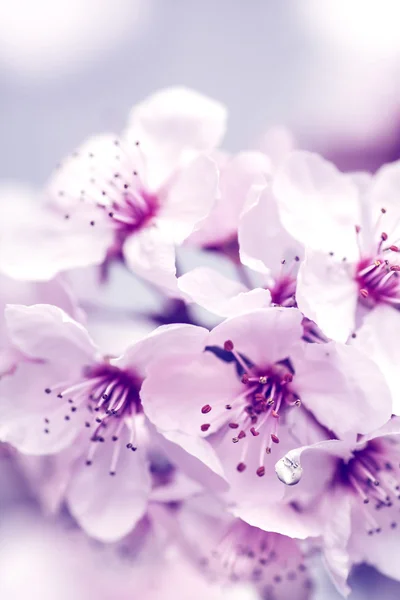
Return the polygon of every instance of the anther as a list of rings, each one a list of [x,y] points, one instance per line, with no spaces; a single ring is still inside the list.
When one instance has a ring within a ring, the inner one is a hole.
[[[243,374],[241,379],[242,383],[247,384],[249,381],[249,377],[247,373],[245,373]]]
[[[237,423],[231,422],[227,425],[232,429],[236,429],[240,426]]]
[[[272,433],[271,435],[271,439],[274,443],[278,444],[280,440],[279,439],[277,435]]]
[[[238,437],[237,435],[238,439],[242,439],[246,437],[246,435],[245,431],[241,430],[238,435]]]
[[[115,471],[111,471],[109,472],[110,476],[115,476],[116,474],[116,472]]]
[[[360,293],[360,294],[363,298],[367,298],[369,294],[367,289],[362,288],[364,289],[361,289],[359,293]]]
[[[259,432],[253,427],[251,427],[250,430],[251,434],[255,437],[259,435]]]
[[[228,340],[224,342],[224,350],[228,352],[232,352],[233,348],[234,350],[234,345],[232,341],[230,340]]]
[[[387,233],[383,232],[382,231],[381,236],[382,241],[386,241],[388,238],[388,237]]]
[[[260,466],[256,471],[256,474],[260,477],[264,476],[265,472],[265,468],[264,466]]]
[[[210,429],[210,424],[202,424],[201,427],[201,431],[205,432],[208,431],[209,427]]]
[[[398,246],[394,245],[391,245],[389,249],[394,252],[398,252],[399,250]]]
[[[44,390],[46,394],[50,394],[51,393],[51,389],[49,388],[47,388]]]
[[[88,466],[92,465],[92,461],[90,460],[86,460],[86,463],[84,463]]]
[[[202,414],[206,414],[210,412],[212,409],[212,407],[208,404],[206,405],[204,405],[201,410]]]
[[[241,462],[239,463],[238,463],[237,467],[237,471],[239,472],[243,472],[246,468],[246,464],[242,462]]]
[[[233,407],[229,404],[225,405],[225,407],[226,410],[231,410],[232,408]]]

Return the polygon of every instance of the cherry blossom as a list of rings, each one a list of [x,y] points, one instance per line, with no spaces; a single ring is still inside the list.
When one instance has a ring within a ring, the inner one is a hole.
[[[332,342],[324,344],[310,344],[303,341],[302,315],[298,310],[274,307],[256,310],[226,320],[198,341],[197,349],[181,344],[180,355],[171,357],[165,356],[150,365],[141,393],[145,413],[162,434],[184,447],[192,440],[202,440],[218,458],[230,487],[229,496],[232,503],[239,506],[253,505],[262,506],[283,496],[284,488],[276,478],[273,467],[275,461],[297,445],[298,439],[318,441],[332,437],[328,430],[341,438],[369,432],[379,423],[383,425],[390,415],[391,401],[389,391],[379,370],[364,354],[350,347]]]
[[[142,407],[139,392],[149,364],[157,353],[171,353],[177,340],[203,337],[203,331],[192,326],[176,325],[162,327],[131,346],[118,358],[103,356],[92,342],[84,327],[58,308],[48,305],[20,306],[16,305],[7,307],[6,314],[9,336],[13,345],[24,357],[10,374],[0,380],[0,397],[3,418],[0,427],[0,439],[11,444],[24,454],[39,455],[53,454],[71,448],[74,456],[78,455],[66,493],[66,498],[72,513],[81,525],[93,536],[106,540],[116,539],[129,531],[144,512],[151,487],[148,450],[150,433]]]
[[[389,577],[400,579],[395,558],[399,537],[398,500],[400,496],[400,448],[399,419],[395,417],[377,431],[359,437],[356,443],[336,440],[321,442],[294,450],[276,464],[276,470],[279,478],[286,483],[288,472],[294,473],[296,478],[302,479],[299,469],[304,473],[313,468],[309,461],[330,457],[332,478],[326,483],[325,488],[317,494],[308,509],[314,519],[321,522],[324,553],[332,576],[339,589],[346,595],[350,592],[346,581],[352,565],[362,562],[366,562],[374,566]],[[310,486],[311,479],[304,483],[305,487]]]
[[[347,175],[340,173],[330,164],[319,157],[308,153],[296,152],[291,155],[283,165],[274,182],[273,189],[278,201],[282,221],[289,232],[307,248],[306,257],[300,268],[297,289],[297,304],[304,314],[315,321],[328,337],[344,342],[361,325],[364,314],[380,305],[386,305],[396,309],[399,302],[397,242],[400,236],[397,194],[400,180],[400,163],[385,164],[373,178],[365,174]]]
[[[31,262],[26,242],[19,247],[19,257],[9,269],[11,275],[31,279],[48,279],[62,270],[102,263],[102,273],[105,278],[110,261],[121,260],[137,274],[167,290],[175,290],[175,244],[181,244],[192,232],[196,224],[207,216],[218,195],[218,171],[215,162],[206,155],[218,144],[224,133],[226,114],[222,105],[195,92],[182,88],[169,88],[152,96],[133,108],[127,128],[120,137],[106,134],[89,139],[61,165],[49,183],[40,212],[36,215],[34,228],[30,230],[31,245],[35,239],[45,250]]]

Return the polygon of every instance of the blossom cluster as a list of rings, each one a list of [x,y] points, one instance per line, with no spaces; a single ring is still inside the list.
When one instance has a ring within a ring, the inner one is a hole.
[[[316,154],[299,150],[286,130],[270,130],[263,150],[249,150],[232,155],[221,148],[227,117],[224,105],[185,88],[169,88],[153,95],[134,107],[122,135],[101,134],[88,140],[58,166],[44,190],[34,191],[15,185],[1,185],[0,262],[0,440],[19,465],[46,513],[68,513],[85,534],[107,547],[125,547],[152,580],[165,563],[178,570],[173,596],[194,597],[220,598],[221,590],[245,588],[255,598],[312,599],[311,557],[320,554],[339,592],[349,594],[348,579],[352,566],[365,561],[392,578],[400,579],[396,556],[400,541],[400,350],[396,341],[400,323],[400,162],[384,166],[376,173],[344,173]],[[129,580],[112,597],[130,597]],[[139,279],[146,292],[130,289]],[[139,586],[151,597],[142,576]],[[153,597],[168,597],[165,588]]]

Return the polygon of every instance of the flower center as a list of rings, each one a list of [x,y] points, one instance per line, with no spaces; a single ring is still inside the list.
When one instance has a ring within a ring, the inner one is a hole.
[[[286,581],[295,582],[306,587],[312,584],[308,577],[307,568],[302,561],[302,554],[295,546],[296,542],[290,540],[289,544],[293,545],[292,551],[287,554],[287,548],[279,546],[286,539],[278,534],[266,532],[238,520],[229,527],[209,557],[205,557],[201,560],[202,564],[211,575],[234,582],[250,582],[260,585],[268,584],[270,593],[277,585],[277,589]]]
[[[293,276],[287,275],[283,275],[283,276],[275,280],[274,285],[268,289],[270,290],[272,303],[279,306],[290,307],[296,307],[296,300],[295,296],[296,290],[296,280]]]
[[[124,426],[129,428],[130,433],[129,442],[125,445],[129,450],[136,451],[137,447],[137,437],[134,417],[142,412],[142,407],[139,394],[141,379],[135,374],[127,370],[122,370],[105,362],[94,366],[86,367],[80,380],[72,382],[63,382],[45,389],[45,394],[53,394],[65,403],[66,413],[63,420],[72,422],[75,415],[79,416],[83,411],[87,411],[87,415],[84,421],[85,428],[91,429],[90,445],[86,462],[88,466],[92,464],[96,451],[98,443],[104,443],[108,438],[116,444],[111,463],[110,474],[114,475],[121,447],[120,436]],[[44,433],[49,434],[51,430],[50,419],[45,418],[45,426]]]
[[[361,227],[357,225],[355,228],[360,255],[360,259],[356,267],[355,280],[358,285],[360,301],[369,308],[372,308],[379,303],[384,303],[396,306],[400,305],[400,292],[399,277],[400,265],[394,259],[399,250],[397,239],[389,242],[389,237],[387,233],[381,230],[382,224],[382,220],[386,214],[386,209],[382,208],[373,230],[378,241],[375,252],[366,254],[362,249],[362,245],[360,237],[362,233]]]
[[[391,264],[389,260],[381,255],[374,259],[368,258],[360,260],[357,266],[355,278],[359,288],[359,294],[361,302],[370,308],[374,307],[377,303],[384,303],[392,305],[396,307],[400,305],[400,283],[399,276],[400,266]]]
[[[356,452],[354,457],[347,464],[341,463],[340,467],[342,480],[344,484],[350,487],[359,500],[365,517],[368,535],[381,532],[381,528],[376,519],[373,511],[389,510],[396,500],[400,499],[400,449],[393,438],[371,440],[364,449]],[[397,527],[396,517],[393,513],[393,519],[389,518],[389,526],[393,529]]]
[[[288,408],[302,405],[292,386],[294,370],[289,358],[261,369],[255,365],[247,358],[235,350],[232,340],[227,340],[224,345],[224,349],[207,348],[220,358],[224,359],[223,352],[227,353],[229,361],[235,360],[238,376],[243,384],[243,391],[230,404],[224,404],[225,411],[229,412],[230,419],[227,423],[228,428],[236,432],[232,439],[232,443],[241,443],[243,447],[241,455],[241,459],[237,465],[237,472],[243,472],[246,468],[246,458],[249,448],[249,439],[261,437],[261,447],[259,463],[256,473],[260,478],[265,475],[264,459],[266,454],[271,454],[273,444],[279,444],[278,430],[280,421]],[[212,408],[208,403],[202,407],[201,411],[204,416],[211,412]],[[211,427],[211,423],[202,423],[201,431],[206,432]]]
[[[115,155],[111,157],[107,168],[96,162],[96,153],[89,153],[88,173],[90,176],[87,184],[73,200],[79,200],[81,204],[94,208],[90,213],[89,222],[91,227],[104,224],[104,220],[109,220],[115,232],[114,241],[108,252],[106,260],[115,259],[122,259],[122,247],[127,237],[149,224],[157,214],[160,205],[159,196],[148,191],[145,182],[146,160],[141,150],[139,142],[136,142],[133,148],[128,148],[115,139]],[[64,218],[73,221],[73,214],[67,213]],[[67,196],[63,190],[59,190],[57,194],[61,197]],[[74,157],[82,159],[77,152]]]
[[[298,264],[301,259],[297,256],[288,262],[285,258],[281,262],[281,267],[279,272],[272,285],[267,288],[271,294],[271,300],[273,304],[286,307],[296,307],[296,277],[298,269]]]

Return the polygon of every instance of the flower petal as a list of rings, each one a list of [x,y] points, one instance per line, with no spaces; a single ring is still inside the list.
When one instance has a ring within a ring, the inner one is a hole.
[[[358,252],[354,228],[360,221],[357,188],[348,177],[341,173],[331,164],[316,154],[300,151],[295,151],[289,155],[277,172],[272,188],[278,202],[282,222],[290,234],[306,246],[316,250],[338,252],[349,260],[357,258]]]
[[[90,224],[94,217],[93,207],[81,206],[68,219],[64,218],[69,211],[65,208],[61,212],[52,210],[44,204],[43,198],[35,197],[32,191],[27,198],[22,193],[9,196],[4,192],[3,200],[10,200],[3,212],[3,226],[0,238],[0,272],[17,279],[44,281],[50,279],[62,270],[99,263],[103,260],[112,237],[112,231],[107,224],[97,222],[94,228]],[[10,210],[8,206],[14,202],[18,209]]]
[[[73,319],[58,307],[43,304],[30,306],[10,305],[6,308],[5,314],[9,334],[13,344],[22,352],[30,357],[47,361],[56,365],[60,372],[64,367],[67,372],[81,368],[86,364],[92,362],[96,356],[97,350],[84,327]]]
[[[25,454],[41,455],[55,453],[68,446],[76,438],[80,428],[83,424],[79,411],[71,419],[65,420],[67,409],[64,402],[53,395],[46,394],[45,389],[61,380],[64,375],[55,368],[50,369],[48,365],[34,362],[20,362],[11,374],[3,376],[0,381],[0,406],[2,417],[0,425],[0,440],[9,443]]]
[[[261,368],[288,357],[292,346],[301,339],[303,332],[301,325],[302,315],[297,309],[276,307],[260,309],[226,320],[211,331],[208,344],[223,347],[225,341],[230,340],[234,343],[237,351],[244,355],[255,364]]]
[[[381,167],[372,180],[369,192],[367,198],[375,223],[379,220],[379,227],[378,236],[381,232],[385,232],[393,242],[391,243],[396,243],[400,235],[400,225],[399,221],[400,213],[399,209],[398,192],[400,184],[400,160]],[[380,210],[385,208],[385,214]]]
[[[282,260],[290,261],[296,256],[302,257],[303,252],[302,245],[288,233],[282,224],[278,210],[278,206],[270,185],[266,186],[254,185],[249,192],[246,203],[240,219],[238,233],[239,237],[240,255],[242,262],[249,267],[263,273],[268,273],[271,269],[277,271],[281,264]]]
[[[133,272],[144,279],[153,283],[168,293],[177,293],[177,286],[175,274],[175,250],[173,245],[170,240],[167,240],[163,232],[156,226],[152,226],[141,230],[128,237],[124,245],[123,251],[126,263]]]
[[[219,144],[225,132],[227,115],[225,107],[220,103],[192,90],[182,87],[170,87],[154,94],[133,108],[130,117],[129,126],[126,134],[129,140],[138,140],[148,158],[146,166],[147,182],[151,189],[157,189],[178,168],[193,157],[196,152],[208,152]]]
[[[342,438],[350,434],[367,433],[382,425],[391,417],[391,395],[379,369],[373,361],[364,354],[349,346],[331,342],[326,344],[307,344],[299,351],[298,358],[292,355],[296,375],[295,380],[296,390],[305,406],[313,413],[320,423]]]
[[[198,246],[217,245],[234,238],[237,234],[239,218],[245,204],[247,195],[251,186],[257,182],[265,183],[266,176],[270,173],[271,168],[269,158],[260,152],[242,152],[230,158],[224,165],[218,164],[220,171],[220,194],[213,209],[206,220],[194,232],[190,238],[190,242]]]
[[[178,354],[182,352],[182,348],[185,348],[186,355],[189,354],[201,353],[204,349],[209,331],[204,328],[192,325],[180,324],[171,324],[159,327],[128,348],[120,358],[112,360],[111,363],[120,368],[132,368],[138,371],[144,376],[149,365],[155,360],[170,357],[174,354]]]
[[[185,168],[180,172],[173,182],[158,213],[158,225],[164,232],[166,236],[170,236],[174,243],[180,244],[191,234],[198,223],[207,217],[214,205],[218,194],[218,171],[216,163],[206,156],[202,155],[195,159]]]
[[[329,338],[345,343],[355,328],[355,319],[358,294],[357,284],[352,277],[352,267],[346,263],[340,262],[328,255],[320,252],[314,252],[309,250],[300,268],[297,281],[296,298],[299,309],[309,318],[314,321]]]
[[[197,354],[190,354],[191,348],[186,354],[185,346],[181,345],[181,355],[152,362],[148,368],[147,375],[140,392],[145,413],[160,432],[177,431],[197,436],[202,436],[200,427],[205,422],[210,423],[207,435],[218,429],[222,417],[226,419],[226,412],[220,398],[226,398],[227,403],[242,391],[242,384],[238,378],[233,364],[223,363],[210,352],[204,352]],[[201,408],[208,404],[212,407],[212,411],[206,414],[202,413]]]
[[[365,516],[355,506],[352,515],[352,535],[350,540],[349,549],[350,555],[354,563],[365,562],[373,566],[385,575],[399,581],[400,577],[398,566],[398,549],[400,541],[400,530],[398,521],[393,521],[393,511],[389,510],[375,511],[373,516],[380,530],[379,534],[373,535],[368,535],[365,526]]]
[[[271,302],[271,295],[269,291],[260,288],[249,291],[244,285],[236,281],[230,279],[224,276],[213,269],[205,267],[198,267],[183,275],[178,280],[178,286],[180,290],[192,300],[207,310],[219,316],[226,317],[235,316],[254,309],[268,307]]]
[[[400,348],[398,343],[400,328],[400,321],[398,312],[392,308],[384,305],[376,307],[367,314],[361,327],[357,332],[356,337],[352,340],[352,344],[361,351],[366,353],[378,366],[383,374],[390,389],[393,401],[392,412],[397,415],[400,415],[400,398],[399,394],[400,378],[399,364],[400,360]]]
[[[67,501],[72,514],[84,530],[91,536],[105,542],[113,542],[128,534],[145,512],[151,488],[151,480],[148,468],[144,447],[139,446],[136,452],[132,452],[124,447],[129,440],[128,430],[125,427],[118,443],[122,445],[114,476],[110,476],[110,471],[113,453],[116,447],[114,442],[109,439],[99,445],[91,465],[86,467],[83,460],[77,465],[77,469],[67,492]]]
[[[273,503],[267,507],[265,505],[253,506],[240,506],[233,509],[232,511],[235,516],[239,517],[251,525],[258,527],[266,531],[277,533],[291,537],[300,539],[320,535],[321,531],[321,525],[315,520],[315,514],[300,513],[296,511],[289,505],[281,503]]]

